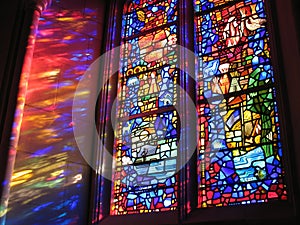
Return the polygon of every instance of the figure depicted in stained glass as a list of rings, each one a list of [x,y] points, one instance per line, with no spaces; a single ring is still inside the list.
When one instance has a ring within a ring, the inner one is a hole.
[[[113,178],[113,186],[111,214],[115,215],[167,211],[176,209],[178,204],[177,195],[178,177],[175,173],[177,165],[178,119],[178,114],[173,106],[177,104],[176,99],[176,85],[178,74],[176,67],[177,57],[175,46],[177,42],[177,0],[155,1],[149,1],[135,0],[126,5],[123,17],[124,28],[122,33],[124,50],[121,61],[121,69],[119,77],[120,85],[118,96],[117,121],[114,156],[115,172]]]
[[[199,73],[198,82],[199,93],[198,98],[199,127],[200,135],[198,160],[199,186],[199,207],[216,206],[221,206],[233,204],[247,204],[268,201],[272,199],[286,199],[286,191],[284,187],[282,165],[282,152],[280,140],[280,133],[278,119],[278,111],[274,86],[274,77],[269,44],[269,35],[266,28],[266,21],[265,4],[263,0],[243,1],[200,0],[195,2],[196,46],[196,50],[203,63],[203,67]]]

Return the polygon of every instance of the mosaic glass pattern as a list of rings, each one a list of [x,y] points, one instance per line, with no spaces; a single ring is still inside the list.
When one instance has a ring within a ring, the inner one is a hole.
[[[123,52],[120,63],[121,67],[119,78],[114,155],[114,161],[115,171],[113,177],[113,188],[111,206],[111,215],[118,215],[176,210],[178,204],[177,200],[178,178],[175,174],[176,170],[178,133],[178,114],[175,109],[176,101],[176,87],[178,76],[178,70],[176,69],[177,57],[175,46],[177,42],[177,1],[173,0],[163,1],[144,1],[133,1],[125,7],[123,19]]]
[[[197,12],[209,10],[215,8],[215,7],[223,5],[227,3],[233,2],[235,0],[194,0],[195,11]]]
[[[177,20],[177,0],[155,1],[146,1],[139,0],[135,1],[132,1],[125,10],[123,18],[123,30],[122,37],[127,37],[138,34],[141,32],[174,22]]]
[[[282,146],[280,140],[280,133],[274,76],[274,70],[272,65],[268,32],[266,26],[267,19],[264,0],[226,1],[217,1],[200,0],[195,2],[195,28],[196,52],[200,58],[198,70],[198,101],[199,129],[200,135],[198,147],[198,207],[223,206],[238,204],[249,204],[281,199],[286,200],[287,194],[283,176],[284,172],[282,168]]]
[[[124,42],[124,55],[127,56],[122,59],[123,73],[129,75],[140,68],[137,66],[144,67],[150,69],[157,68],[167,64],[175,64],[177,60],[176,54],[175,54],[177,39],[177,25],[170,25],[170,26],[150,32],[128,40],[129,41]]]
[[[176,69],[172,66],[166,66],[160,69],[146,72],[137,73],[137,75],[129,76],[124,77],[124,81],[122,85],[124,86],[123,90],[120,97],[121,101],[119,105],[119,111],[121,117],[128,116],[132,116],[138,114],[173,106],[177,104],[175,100],[177,96],[176,92],[175,83],[178,77],[178,73]],[[146,67],[135,67],[141,70],[146,70]],[[130,70],[126,73],[130,72]]]

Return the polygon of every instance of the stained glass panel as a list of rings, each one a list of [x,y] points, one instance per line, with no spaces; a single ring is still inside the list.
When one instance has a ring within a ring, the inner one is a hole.
[[[177,59],[176,47],[177,41],[177,1],[173,0],[159,1],[142,1],[135,0],[124,9],[123,22],[123,31],[122,38],[123,50],[120,63],[121,67],[119,78],[114,155],[114,161],[115,171],[113,177],[113,188],[111,206],[111,215],[117,215],[167,211],[177,209],[177,203],[178,176],[175,174],[177,166],[178,116],[175,106],[176,106],[178,70],[176,69]]]
[[[120,150],[119,155],[116,155],[117,159],[116,165],[127,164],[140,163],[146,161],[155,161],[167,157],[176,157],[176,143],[177,131],[176,127],[177,115],[176,111],[171,111],[161,114],[151,114],[148,116],[140,117],[132,119],[121,121],[119,125],[118,134],[119,141],[117,145]]]
[[[161,209],[174,208],[177,204],[175,192],[177,188],[174,172],[176,169],[177,145],[177,131],[176,127],[177,113],[174,111],[160,114],[151,114],[151,115],[123,121],[120,122],[118,129],[118,140],[116,152],[116,171],[114,179],[121,182],[115,182],[115,201],[122,198],[122,202],[115,202],[115,214],[130,213],[135,211],[142,212],[161,211]]]
[[[171,25],[163,29],[159,29],[149,33],[133,38],[129,40],[124,43],[124,56],[122,60],[123,71],[127,76],[135,72],[133,69],[137,70],[137,66],[143,67],[147,69],[151,69],[160,67],[166,64],[175,64],[177,61],[176,51],[177,35],[177,25]]]
[[[172,106],[176,105],[176,86],[174,85],[176,81],[178,76],[176,68],[172,66],[166,66],[160,69],[146,72],[141,72],[136,75],[124,77],[124,81],[123,84],[124,88],[122,92],[120,97],[121,101],[119,105],[119,111],[121,117],[134,115],[160,109],[165,107]],[[138,71],[147,69],[144,67],[140,67]]]
[[[132,1],[129,5],[127,10],[126,8],[123,20],[123,30],[122,37],[128,37],[139,34],[141,32],[173,22],[177,21],[177,0],[167,0],[163,1]]]
[[[236,3],[235,5],[223,7],[224,8],[214,10],[207,13],[202,13],[195,17],[197,38],[198,47],[199,47],[198,51],[202,54],[208,54],[216,51],[220,51],[229,59],[234,60],[234,54],[240,54],[240,51],[244,43],[262,38],[268,36],[265,25],[266,21],[266,15],[264,7],[264,4],[257,3],[253,3],[250,1],[245,1],[248,3],[242,2]],[[224,52],[228,48],[232,47],[236,46],[238,47],[233,48],[231,54]]]
[[[198,79],[198,129],[200,133],[198,148],[198,207],[219,206],[238,204],[249,204],[269,201],[273,199],[286,200],[287,196],[282,167],[282,146],[280,140],[280,127],[276,97],[274,70],[271,59],[269,35],[266,26],[267,18],[265,8],[265,2],[261,0],[229,1],[214,1],[200,0],[195,2],[195,36],[196,44],[195,48],[199,58]]]

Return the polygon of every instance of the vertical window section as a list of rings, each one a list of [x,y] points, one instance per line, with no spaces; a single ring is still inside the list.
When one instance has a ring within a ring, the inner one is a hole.
[[[278,117],[278,107],[276,101],[276,92],[274,86],[274,72],[271,60],[269,34],[266,28],[267,19],[264,0],[255,0],[234,1],[226,0],[195,0],[195,26],[196,52],[200,58],[198,77],[198,109],[200,138],[198,148],[198,207],[223,206],[238,204],[248,204],[288,199],[283,179],[282,160],[282,147],[280,141],[280,133]]]
[[[177,40],[177,0],[154,1],[136,0],[125,5],[123,16],[122,44],[123,46],[119,79],[117,111],[117,122],[114,155],[115,170],[113,180],[111,210],[111,215],[117,215],[175,210],[177,206],[177,193],[178,179],[176,173],[176,167],[178,128],[178,115],[175,109],[176,101],[176,85],[178,77],[178,72],[176,68],[177,58],[175,47]]]

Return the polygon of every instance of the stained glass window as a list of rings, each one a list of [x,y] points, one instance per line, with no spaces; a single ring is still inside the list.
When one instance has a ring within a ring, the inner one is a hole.
[[[178,128],[178,114],[174,107],[176,103],[176,85],[178,77],[178,72],[176,68],[177,58],[175,46],[177,42],[178,17],[177,0],[153,1],[135,0],[125,5],[123,15],[122,46],[121,67],[119,77],[116,130],[114,149],[114,161],[115,171],[113,177],[111,215],[117,215],[175,210],[177,206],[178,177],[175,173],[176,167]]]
[[[270,49],[270,34],[267,28],[266,4],[264,0],[194,0],[195,12],[195,50],[199,58],[197,77],[197,93],[198,129],[200,133],[197,158],[198,178],[198,207],[221,206],[267,202],[273,200],[287,200],[287,195],[284,178],[281,137],[275,86],[274,71]]]
[[[283,167],[283,158],[276,86],[270,43],[270,36],[267,26],[266,4],[264,0],[194,0],[195,50],[198,60],[196,71],[196,87],[197,93],[196,102],[198,118],[197,128],[199,135],[197,152],[198,208],[267,202],[273,200],[287,200],[287,195]],[[122,51],[118,87],[117,116],[114,150],[114,168],[111,204],[111,215],[117,215],[175,210],[178,205],[178,187],[179,177],[175,174],[178,151],[179,115],[175,108],[178,104],[177,87],[179,74],[177,60],[176,44],[178,43],[178,4],[177,0],[155,1],[135,0],[125,4],[122,22]]]

